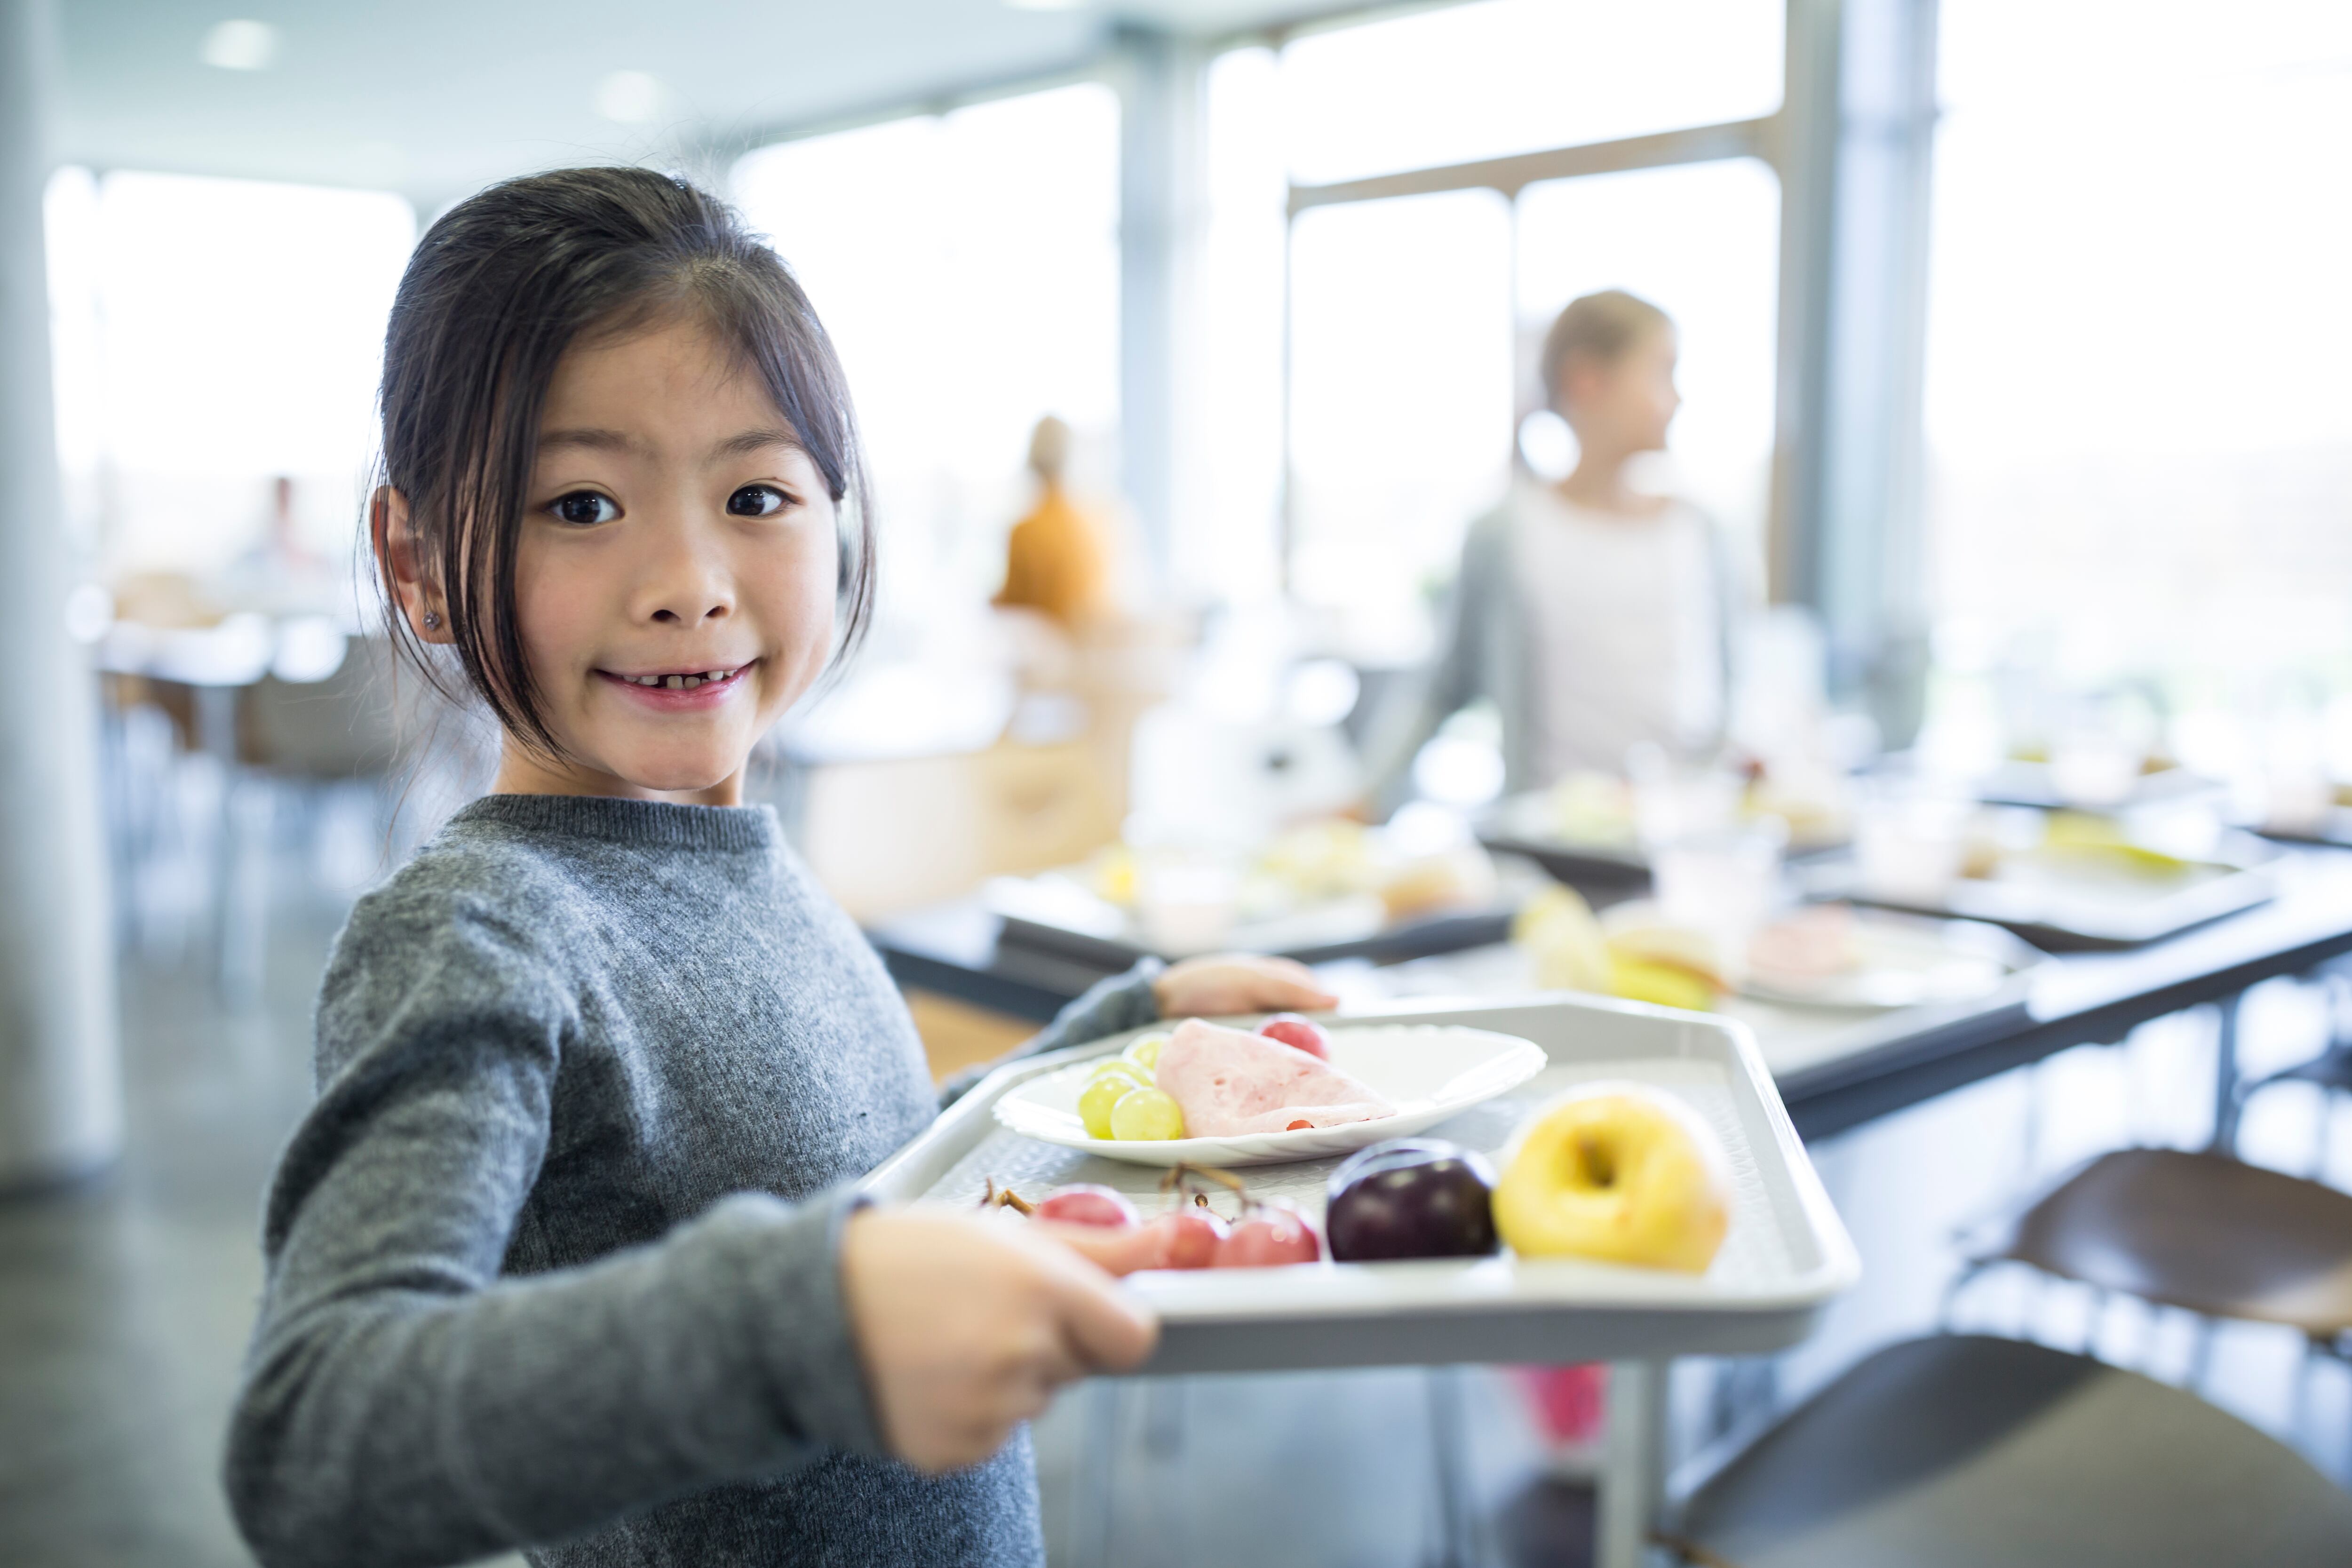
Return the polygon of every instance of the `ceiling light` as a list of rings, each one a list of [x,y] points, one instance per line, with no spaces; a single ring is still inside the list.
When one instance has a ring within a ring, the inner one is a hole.
[[[665,94],[661,82],[652,75],[639,70],[620,70],[610,73],[600,81],[594,93],[594,108],[603,118],[621,123],[643,123],[653,120],[659,114]]]
[[[279,30],[268,24],[252,19],[222,20],[208,30],[200,45],[199,58],[205,64],[226,69],[254,71],[267,68],[278,56],[280,41]]]

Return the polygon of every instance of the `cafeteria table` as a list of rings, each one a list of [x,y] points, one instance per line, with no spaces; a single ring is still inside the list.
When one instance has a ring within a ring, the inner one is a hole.
[[[1730,997],[1722,1011],[1750,1025],[1798,1132],[1809,1140],[1829,1136],[2078,1045],[2116,1043],[2140,1024],[2196,1005],[2217,1005],[2221,1023],[2214,1099],[2215,1142],[2225,1147],[2234,1135],[2237,999],[2261,981],[2305,973],[2352,950],[2352,851],[2291,848],[2274,864],[2278,895],[2269,902],[2139,949],[2048,957],[1975,1001],[1874,1011],[1795,1006]],[[1045,1020],[1103,973],[1066,958],[997,942],[997,919],[976,899],[915,912],[872,928],[868,935],[898,982],[1018,1016]],[[1606,1568],[1628,1568],[1642,1559],[1648,1521],[1664,1500],[1664,1364],[1623,1362],[1612,1366],[1609,1458],[1602,1469],[1597,1559]],[[1528,958],[1506,943],[1375,968],[1360,961],[1318,971],[1343,995],[1343,1010],[1443,996],[1492,996],[1531,990]],[[1459,1554],[1449,1521],[1447,1556]]]
[[[1874,1011],[1790,1006],[1731,998],[1724,1011],[1753,1026],[1796,1128],[1808,1139],[1828,1136],[2078,1045],[2115,1043],[2142,1023],[2196,1005],[2219,1005],[2223,1026],[2216,1086],[2217,1131],[2227,1141],[2234,1076],[2234,1002],[2246,989],[2266,979],[2304,973],[2352,950],[2352,851],[2297,847],[2275,862],[2279,894],[2267,903],[2139,949],[2052,957],[1972,1002]],[[898,982],[1017,1017],[1045,1020],[1104,972],[1056,955],[999,944],[997,918],[976,898],[909,913],[870,927],[868,936]],[[1368,995],[1490,995],[1529,989],[1524,964],[1510,947],[1496,945],[1369,971]]]

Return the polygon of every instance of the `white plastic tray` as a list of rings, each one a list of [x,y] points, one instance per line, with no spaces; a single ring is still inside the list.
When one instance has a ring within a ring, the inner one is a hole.
[[[1804,1338],[1822,1305],[1859,1277],[1859,1260],[1793,1131],[1748,1029],[1737,1023],[1635,1004],[1556,994],[1511,1002],[1350,1014],[1350,1019],[1459,1025],[1525,1037],[1545,1049],[1550,1065],[1521,1088],[1430,1130],[1426,1135],[1497,1152],[1526,1112],[1563,1088],[1596,1079],[1632,1079],[1679,1094],[1712,1124],[1728,1152],[1735,1180],[1732,1227],[1711,1269],[1702,1278],[1587,1262],[1498,1258],[1146,1273],[1129,1282],[1161,1316],[1161,1344],[1143,1371],[1152,1374],[1447,1363],[1574,1362],[1769,1352]],[[868,1177],[864,1188],[879,1200],[978,1203],[989,1180],[1034,1198],[1066,1182],[1097,1182],[1129,1194],[1152,1213],[1160,1172],[1028,1139],[998,1125],[991,1107],[1014,1083],[1072,1061],[1118,1051],[1129,1034],[1000,1068]],[[1254,1189],[1288,1198],[1319,1216],[1330,1159],[1241,1172]]]

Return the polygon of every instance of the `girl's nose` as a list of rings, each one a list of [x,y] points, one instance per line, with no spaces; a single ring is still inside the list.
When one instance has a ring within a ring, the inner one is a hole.
[[[724,570],[723,555],[707,542],[691,537],[692,530],[682,530],[669,539],[641,583],[636,611],[657,625],[684,628],[726,618],[733,611],[734,596],[731,576]]]

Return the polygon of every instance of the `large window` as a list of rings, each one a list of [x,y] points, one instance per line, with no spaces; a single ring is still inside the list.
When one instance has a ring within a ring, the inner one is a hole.
[[[273,512],[272,479],[289,478],[295,524],[313,553],[341,559],[354,540],[360,485],[374,445],[373,405],[385,318],[415,232],[412,208],[398,195],[163,174],[64,169],[51,180],[47,206],[60,458],[80,541],[110,575],[157,571],[209,580],[258,543]]]
[[[1432,588],[1451,573],[1465,526],[1512,482],[1516,431],[1535,403],[1534,351],[1552,316],[1575,295],[1614,286],[1652,298],[1681,324],[1685,399],[1666,482],[1755,538],[1762,521],[1772,435],[1779,183],[1759,159],[1652,145],[1625,153],[1618,173],[1566,157],[1559,176],[1456,169],[1427,190],[1426,170],[1751,120],[1775,112],[1782,94],[1782,6],[1775,0],[1667,0],[1640,6],[1491,0],[1302,36],[1279,50],[1237,50],[1214,64],[1209,80],[1210,214],[1203,270],[1209,326],[1197,523],[1173,552],[1181,579],[1247,593],[1281,580],[1374,663],[1417,656]]]
[[[1776,110],[1782,96],[1782,0],[1488,0],[1303,37],[1283,51],[1288,170],[1300,183],[1322,183],[1758,117]]]
[[[2127,0],[1977,0],[1944,7],[1927,399],[1932,586],[1948,656],[2064,692],[2152,674],[2179,708],[2255,713],[2352,672],[2352,10],[2336,0],[2252,0],[2222,9]]]
[[[1099,491],[1115,484],[1118,410],[1118,106],[1108,87],[1082,84],[770,147],[745,157],[733,175],[736,198],[796,271],[840,350],[869,447],[883,524],[885,637],[913,637],[938,614],[983,602],[1003,575],[1004,533],[1029,500],[1023,467],[1032,426],[1047,413],[1068,420],[1080,437],[1078,483]]]

